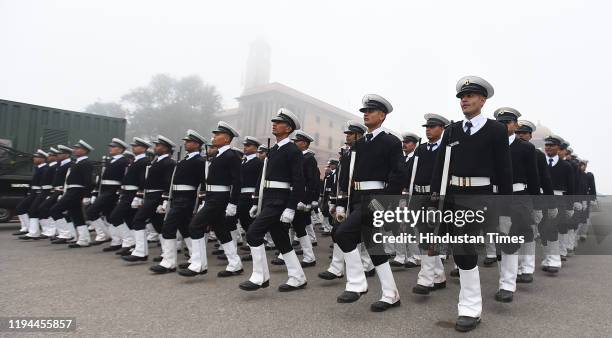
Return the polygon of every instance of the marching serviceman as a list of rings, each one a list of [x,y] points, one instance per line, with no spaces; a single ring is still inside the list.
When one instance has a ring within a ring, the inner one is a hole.
[[[521,252],[519,256],[518,269],[516,283],[531,283],[533,280],[533,276],[535,268],[535,234],[538,234],[537,228],[544,219],[552,219],[558,212],[552,200],[553,192],[552,183],[546,157],[543,151],[536,149],[536,158],[541,197],[533,199],[533,229],[534,236],[529,236],[521,246]],[[527,142],[531,140],[532,134],[536,129],[535,123],[525,120],[518,120],[519,126],[515,132],[518,137]]]
[[[513,183],[512,187],[513,195],[518,196],[511,201],[510,209],[512,226],[507,229],[499,229],[501,235],[522,236],[526,242],[533,242],[534,234],[531,226],[535,221],[539,222],[543,216],[541,212],[535,217],[533,202],[539,198],[527,196],[540,196],[540,185],[537,164],[536,150],[533,145],[518,138],[515,133],[519,126],[518,119],[521,115],[515,108],[503,107],[494,111],[496,120],[506,125],[511,157],[512,175]],[[517,280],[520,243],[501,243],[497,244],[501,252],[501,260],[498,264],[499,270],[499,287],[494,299],[500,302],[512,302]]]
[[[264,244],[265,233],[270,232],[275,245],[282,255],[287,269],[288,278],[287,282],[279,286],[278,291],[285,292],[302,289],[306,286],[307,281],[299,260],[292,246],[288,233],[290,225],[294,218],[298,203],[302,200],[305,193],[303,171],[303,155],[294,143],[290,142],[290,134],[301,127],[296,115],[282,107],[272,119],[272,132],[276,138],[276,143],[269,151],[255,196],[258,203],[251,208],[250,213],[255,219],[251,224],[247,233],[247,242],[250,247],[253,260],[253,271],[249,279],[238,286],[243,290],[250,291],[268,287],[270,277]]]
[[[446,196],[446,207],[453,211],[463,210],[462,196],[466,195],[472,202],[473,208],[485,210],[488,200],[480,196],[478,201],[474,201],[473,195],[489,195],[493,194],[492,177],[497,180],[499,195],[512,195],[512,170],[506,127],[498,122],[484,117],[481,113],[483,106],[494,93],[493,87],[484,79],[474,76],[467,76],[460,79],[455,87],[465,119],[449,126],[445,131],[433,171],[431,187],[433,197]],[[459,331],[470,331],[479,324],[482,310],[482,302],[479,271],[477,265],[478,255],[474,244],[452,244],[455,263],[459,268],[460,286],[458,309],[458,318],[454,328]],[[477,221],[460,226],[456,224],[448,224],[450,235],[457,236],[479,236],[482,226]],[[499,226],[504,229],[510,226],[511,222],[504,209],[499,209]],[[449,151],[450,161],[444,159]],[[443,181],[443,177],[448,177],[449,181]],[[444,191],[447,183],[449,188]]]
[[[52,220],[49,215],[50,205],[46,206],[44,204],[51,196],[53,192],[53,179],[59,162],[57,156],[60,152],[56,148],[50,147],[47,160],[48,168],[43,179],[42,192],[43,190],[44,199],[39,203],[37,211],[41,228],[42,228],[41,237],[49,238],[54,241],[56,233],[56,229]]]
[[[114,137],[109,144],[109,158],[102,168],[101,174],[98,178],[98,196],[87,210],[87,220],[93,224],[97,235],[95,239],[91,244],[98,245],[111,240],[110,246],[117,246],[121,245],[121,239],[113,226],[107,228],[106,221],[102,219],[102,215],[107,221],[112,211],[117,203],[119,197],[117,193],[119,190],[128,165],[128,159],[123,156],[123,153],[128,146],[128,144],[122,140]],[[106,236],[110,234],[110,239]]]
[[[226,217],[236,217],[237,205],[239,200],[241,185],[240,177],[241,163],[238,153],[231,149],[230,145],[234,137],[239,137],[239,133],[231,126],[221,120],[213,132],[212,145],[218,149],[216,155],[212,160],[203,179],[202,185],[206,190],[203,208],[192,218],[189,228],[192,240],[192,252],[189,266],[178,271],[180,275],[190,277],[207,273],[206,233],[212,229],[220,242],[228,261],[227,269],[218,273],[218,277],[229,277],[243,273],[242,263],[237,252],[236,242],[232,240],[229,225],[226,221]]]
[[[30,185],[30,195],[25,198],[17,207],[18,216],[21,220],[25,216],[28,221],[27,230],[25,235],[18,238],[25,240],[37,240],[42,238],[40,228],[38,211],[40,203],[48,196],[49,189],[43,189],[45,178],[49,167],[47,161],[49,154],[40,149],[38,149],[34,155],[33,153],[33,162],[36,166]]]
[[[320,220],[324,234],[327,233],[331,234],[333,221],[330,205],[335,205],[336,203],[334,194],[336,186],[337,176],[337,161],[336,163],[329,161],[326,169],[320,194],[321,205],[320,206],[320,215],[316,215]]]
[[[570,243],[569,239],[574,228],[577,228],[577,223],[575,220],[575,215],[581,212],[582,208],[582,203],[578,200],[573,200],[573,197],[571,201],[577,203],[571,203],[573,207],[572,215],[568,217],[562,222],[558,222],[559,236],[559,243],[561,259],[562,261],[566,261],[568,255],[571,251]],[[564,139],[560,147],[558,154],[559,158],[566,161],[570,165],[572,169],[574,186],[572,195],[580,195],[579,188],[580,183],[579,176],[579,165],[575,158],[572,154],[573,150],[569,147],[570,143]],[[569,196],[567,199],[569,202]]]
[[[351,303],[357,301],[361,295],[368,291],[368,285],[362,264],[358,244],[363,241],[371,257],[381,284],[382,294],[381,299],[371,305],[371,311],[380,312],[400,305],[400,298],[388,260],[388,256],[384,251],[382,245],[374,241],[373,236],[377,230],[373,228],[373,212],[385,210],[376,198],[377,194],[396,195],[401,194],[401,188],[405,183],[405,172],[401,166],[402,154],[401,141],[395,136],[384,131],[382,125],[388,115],[393,109],[390,103],[379,95],[369,94],[364,96],[361,110],[368,131],[364,138],[357,140],[351,150],[352,154],[349,168],[349,186],[348,193],[350,197],[346,211],[336,208],[336,218],[344,219],[338,226],[334,237],[344,254],[347,281],[345,291],[336,299],[340,303]]]
[[[178,162],[174,176],[170,192],[168,210],[165,210],[165,219],[163,224],[161,237],[162,259],[160,263],[151,267],[150,270],[158,274],[163,274],[176,271],[177,261],[177,230],[180,232],[189,250],[191,250],[191,236],[189,230],[189,224],[197,206],[197,201],[198,187],[204,175],[205,169],[205,161],[200,153],[202,145],[206,144],[206,139],[194,130],[188,130],[187,135],[183,138],[184,144],[184,148],[187,153],[186,157]]]
[[[126,172],[121,182],[121,189],[119,193],[119,200],[110,215],[110,220],[121,240],[121,244],[115,245],[111,245],[102,250],[105,252],[117,251],[116,254],[122,256],[126,256],[130,254],[135,244],[133,229],[133,219],[137,209],[133,205],[137,207],[142,204],[142,199],[137,196],[138,191],[144,190],[145,174],[150,161],[147,157],[147,149],[151,147],[152,143],[141,138],[134,137],[131,145],[134,158],[127,168]]]
[[[438,151],[440,147],[445,127],[451,122],[441,115],[435,114],[425,114],[424,117],[427,123],[423,124],[428,142],[420,145],[415,152],[418,157],[413,185],[412,188],[412,194],[409,206],[411,210],[427,209],[430,205],[431,187],[431,179]],[[443,263],[439,255],[435,254],[429,255],[429,246],[425,243],[419,243],[419,248],[421,251],[421,267],[417,279],[417,284],[411,291],[416,294],[426,295],[435,290],[446,288],[446,280]],[[427,222],[418,222],[416,226],[419,233],[425,233],[432,234],[433,230],[428,226]]]
[[[135,247],[131,254],[122,256],[122,259],[129,262],[146,261],[148,258],[148,244],[145,231],[147,221],[151,222],[159,233],[163,223],[163,215],[158,212],[160,206],[167,204],[167,200],[162,197],[168,195],[176,162],[170,157],[176,144],[168,138],[159,134],[156,141],[154,141],[156,158],[151,163],[145,175],[143,200],[136,213],[132,222],[135,242]]]
[[[417,251],[419,247],[409,243],[395,243],[394,245],[395,257],[390,262],[391,267],[399,267],[412,268],[420,265],[420,258]],[[403,161],[404,169],[407,175],[407,182],[406,187],[410,187],[411,183],[411,175],[415,161],[415,150],[422,139],[416,134],[411,132],[407,132],[402,135]],[[397,236],[400,234],[400,226],[393,226],[393,234]],[[404,230],[411,233],[413,232],[413,228]],[[404,191],[406,194],[408,191]]]
[[[82,208],[82,203],[89,198],[93,185],[92,177],[93,173],[93,163],[88,159],[88,155],[94,148],[83,140],[79,140],[79,142],[73,146],[73,154],[76,159],[66,176],[65,187],[63,195],[51,209],[50,213],[56,223],[63,218],[63,214],[66,210],[74,225],[67,224],[71,228],[76,227],[76,233],[79,239],[74,243],[69,244],[69,248],[78,248],[90,246],[90,235],[85,220]]]
[[[587,188],[586,193],[588,202],[584,222],[580,224],[580,225],[576,234],[577,240],[585,241],[589,230],[590,224],[590,213],[592,207],[596,206],[597,202],[597,195],[595,181],[593,173],[587,170],[588,165],[588,161],[583,159],[581,162],[581,170],[586,176],[586,182]]]
[[[548,215],[548,219],[542,220],[540,232],[542,239],[544,258],[541,264],[543,271],[553,274],[557,274],[562,265],[561,257],[560,238],[559,233],[564,231],[567,232],[567,224],[573,215],[574,211],[574,206],[572,201],[563,197],[565,195],[573,195],[575,186],[574,179],[574,172],[572,166],[566,161],[560,158],[559,153],[560,148],[564,141],[561,137],[554,135],[550,135],[544,139],[545,147],[546,159],[551,178],[553,190],[555,197],[554,201],[557,212],[556,214]]]
[[[237,214],[241,227],[244,229],[245,233],[248,232],[249,227],[253,220],[249,214],[249,211],[253,204],[253,200],[252,197],[256,190],[258,178],[260,177],[263,166],[263,160],[257,156],[258,147],[262,144],[259,140],[251,136],[246,136],[243,141],[243,145],[244,157],[242,161],[241,174],[241,182],[240,197],[237,208]],[[251,254],[241,257],[241,260],[252,260]],[[241,247],[240,250],[250,251],[249,247]]]
[[[64,191],[66,178],[69,170],[72,165],[72,161],[71,157],[73,149],[64,145],[58,145],[57,148],[58,152],[57,157],[59,162],[54,174],[52,183],[53,189],[53,193],[45,200],[41,206],[42,212],[47,218],[57,234],[51,242],[53,244],[65,244],[76,237],[73,226],[69,224],[69,216],[62,215],[62,219],[54,220],[51,213],[51,208],[58,202]]]

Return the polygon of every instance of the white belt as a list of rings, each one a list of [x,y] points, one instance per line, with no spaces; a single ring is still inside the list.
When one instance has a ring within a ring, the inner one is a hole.
[[[564,191],[560,190],[553,190],[554,195],[564,195]]]
[[[333,189],[329,188],[326,188],[325,191],[330,191]]]
[[[120,186],[121,184],[121,182],[114,180],[102,180],[101,183],[103,185],[116,185]]]
[[[458,177],[453,175],[451,178],[450,184],[455,186],[466,187],[471,187],[484,186],[491,185],[491,182],[489,177]]]
[[[172,188],[175,191],[192,191],[196,190],[196,187],[189,185],[173,185]]]
[[[353,188],[356,190],[378,190],[383,189],[386,187],[386,183],[382,181],[362,181],[360,182],[353,182]]]
[[[47,190],[51,189],[54,187],[51,185],[44,185],[43,184],[42,189]]]
[[[85,186],[77,184],[71,184],[66,186],[67,189],[74,188],[85,188]]]
[[[38,190],[41,189],[41,186],[31,186],[30,188],[34,190]]]
[[[147,193],[161,192],[164,190],[158,189],[145,189],[144,192]]]
[[[209,192],[228,192],[231,190],[231,186],[215,185],[206,185],[206,191]]]
[[[138,190],[138,186],[132,185],[123,185],[122,184],[121,189],[128,191]]]
[[[524,183],[514,183],[512,187],[513,191],[514,192],[523,191],[527,189],[527,185]]]
[[[251,193],[255,192],[256,188],[254,187],[243,187],[245,188],[241,188],[241,193]]]
[[[421,193],[429,193],[431,190],[430,185],[423,186],[415,185],[414,188],[415,191]]]
[[[266,188],[283,189],[291,189],[291,186],[289,182],[273,181],[266,180],[264,183],[264,187]]]

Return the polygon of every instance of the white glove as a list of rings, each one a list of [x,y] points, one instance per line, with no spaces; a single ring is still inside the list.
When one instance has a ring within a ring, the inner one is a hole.
[[[595,208],[597,204],[597,201],[595,200],[591,200],[590,202],[590,206],[593,208]]]
[[[400,199],[398,205],[399,208],[402,209],[407,207],[407,201],[404,199]]]
[[[304,211],[306,211],[306,205],[304,203],[300,202],[297,205],[297,210]]]
[[[59,194],[57,200],[59,201],[63,196],[63,194],[60,195]]]
[[[542,210],[533,210],[532,214],[533,218],[534,221],[536,225],[540,223],[541,222],[543,218],[543,214]]]
[[[131,202],[131,207],[135,209],[141,207],[143,203],[143,199],[139,197],[134,197],[132,203]]]
[[[255,218],[257,215],[257,210],[258,208],[255,204],[254,207],[253,205],[249,211],[249,214],[251,218]]]
[[[284,223],[290,223],[293,221],[295,213],[295,210],[287,208],[283,211],[283,212],[280,218],[280,221]]]
[[[336,219],[339,223],[340,222],[344,221],[346,217],[346,213],[345,208],[341,206],[337,206],[335,211]]]
[[[94,204],[95,200],[96,200],[96,196],[92,196],[90,200],[90,204]]]
[[[368,205],[369,209],[372,211],[384,211],[385,209],[383,205],[377,200],[373,198]]]
[[[225,214],[227,217],[231,217],[236,215],[237,206],[235,204],[229,203],[226,207]]]
[[[329,212],[331,213],[335,213],[335,208],[336,208],[335,204],[329,203],[328,202]]]
[[[558,209],[556,208],[552,208],[554,209],[548,209],[547,212],[548,217],[552,219],[556,218],[558,214]]]
[[[512,223],[511,221],[511,217],[507,216],[499,216],[499,228],[501,233],[505,234],[509,234]]]
[[[305,210],[303,210],[307,213],[310,212],[312,207],[311,208],[311,204],[307,204],[305,207]]]
[[[198,212],[204,207],[205,203],[205,201],[201,201],[203,202],[199,205],[198,210]]]
[[[565,210],[566,217],[568,218],[572,218],[572,217],[574,214],[574,210]]]
[[[91,198],[86,197],[82,199],[82,203],[85,207],[86,206],[91,204]]]
[[[578,202],[574,202],[573,205],[573,209],[576,211],[581,211],[582,209],[582,203]]]
[[[318,201],[312,201],[311,206],[311,208],[315,208],[319,206],[319,205]]]
[[[160,214],[164,214],[166,213],[168,201],[166,200],[164,200],[162,204],[158,205],[156,209],[156,213]]]
[[[582,210],[586,210],[588,205],[587,201],[582,201]]]

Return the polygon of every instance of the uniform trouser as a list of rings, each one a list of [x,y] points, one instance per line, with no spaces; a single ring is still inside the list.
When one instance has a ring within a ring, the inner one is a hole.
[[[90,205],[86,212],[87,220],[92,221],[96,220],[102,215],[108,219],[116,204],[119,197],[116,193],[116,188],[103,188],[98,197],[97,197],[92,205]]]
[[[75,226],[81,226],[86,224],[82,206],[82,200],[86,193],[85,188],[70,188],[63,195],[51,209],[50,212],[52,218],[56,221],[64,217],[63,214],[66,210]]]
[[[178,230],[183,238],[189,238],[191,237],[189,229],[189,225],[192,218],[196,200],[196,191],[188,191],[186,192],[175,192],[169,209],[166,214],[162,229],[162,235],[164,239],[176,239],[177,231]]]
[[[132,201],[136,195],[136,191],[122,191],[117,204],[114,208],[110,215],[110,222],[116,227],[120,226],[123,222],[130,228],[128,229],[133,229],[133,220],[137,210],[131,207]]]
[[[20,215],[27,214],[30,207],[32,203],[37,196],[37,194],[32,191],[30,191],[27,196],[26,196],[20,201],[16,207],[17,216],[18,215]]]
[[[288,234],[289,224],[280,222],[280,218],[287,204],[287,199],[277,198],[265,198],[262,202],[262,209],[260,213],[250,225],[246,236],[248,245],[252,247],[257,247],[264,244],[264,235],[269,232],[277,249],[283,254],[285,254],[293,250]]]
[[[41,205],[49,195],[49,191],[42,190],[41,192],[36,194],[36,196],[31,203],[27,213],[30,218],[35,218],[42,219],[40,211],[40,207]]]
[[[307,235],[306,230],[306,226],[311,223],[310,222],[310,211],[306,212],[307,211],[296,210],[295,213],[294,219],[292,223],[292,226],[295,232],[297,237],[299,238],[303,237]]]
[[[150,222],[158,233],[162,233],[163,218],[163,214],[158,214],[156,211],[158,206],[162,204],[163,200],[162,196],[162,192],[157,192],[147,193],[144,200],[143,204],[137,211],[134,217],[133,222],[133,230],[137,231],[140,230],[145,230],[147,222],[148,220]]]
[[[232,239],[230,232],[232,218],[228,218],[226,222],[225,212],[229,199],[229,193],[207,193],[204,206],[192,219],[189,228],[192,240],[203,238],[205,234],[211,230],[215,232],[217,239],[223,244],[231,241]]]
[[[251,223],[253,222],[253,218],[250,217],[249,211],[253,205],[253,201],[252,197],[250,193],[246,194],[241,194],[240,199],[238,203],[237,210],[237,216],[242,228],[247,232]]]
[[[57,191],[55,191],[50,193],[48,197],[40,204],[38,210],[40,219],[45,219],[51,217],[50,212],[51,207],[56,203],[59,195],[61,195],[61,192]]]
[[[356,249],[358,244],[363,242],[371,258],[374,265],[378,266],[388,261],[388,256],[385,252],[382,243],[374,243],[373,236],[376,232],[380,232],[381,228],[373,228],[373,214],[367,209],[365,200],[363,204],[360,198],[356,203],[352,203],[350,212],[346,219],[336,227],[334,237],[337,243],[345,254]]]

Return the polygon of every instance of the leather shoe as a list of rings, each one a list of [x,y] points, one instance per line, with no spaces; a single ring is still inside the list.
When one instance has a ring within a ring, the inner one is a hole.
[[[367,277],[372,277],[376,275],[376,271],[374,268],[368,271],[365,271],[366,278]]]
[[[367,290],[363,292],[356,292],[348,291],[344,290],[337,298],[337,302],[340,303],[352,303],[358,301],[361,296],[362,295],[367,293]]]
[[[160,262],[164,259],[162,258],[164,257],[158,256],[153,258],[153,262]]]
[[[20,236],[24,235],[28,233],[28,231],[18,231],[11,234],[14,236]]]
[[[127,255],[125,256],[121,256],[121,257],[124,261],[131,262],[147,261],[148,260],[148,256],[141,257],[139,256],[131,255]]]
[[[433,290],[437,290],[446,288],[446,281],[445,281],[438,283],[434,283]]]
[[[301,262],[301,267],[303,268],[316,266],[316,261],[308,262],[301,261],[300,264]]]
[[[318,274],[318,277],[325,280],[331,280],[340,279],[344,277],[343,275],[336,275],[328,271],[325,271]]]
[[[129,255],[131,254],[131,250],[135,247],[123,247],[114,254],[121,256]]]
[[[241,256],[241,261],[252,261],[252,257],[251,254],[247,254],[249,255]]]
[[[104,252],[109,252],[116,251],[121,249],[121,245],[112,245],[108,247],[107,247],[102,250]]]
[[[108,240],[98,241],[94,240],[89,243],[94,246],[100,245],[107,242],[111,241],[111,239],[106,239]]]
[[[390,266],[393,267],[404,267],[404,264],[396,261],[394,260],[390,260],[389,263]]]
[[[560,268],[548,266],[542,266],[542,270],[546,272],[551,273],[553,274],[558,273],[559,269]]]
[[[176,268],[167,268],[163,266],[159,265],[155,265],[150,267],[150,271],[154,272],[156,274],[163,274],[172,273],[176,271]]]
[[[24,240],[39,240],[42,238],[38,237],[32,237],[25,235],[24,236],[20,236],[19,239]]]
[[[187,268],[183,269],[179,269],[178,272],[181,276],[190,277],[194,277],[198,275],[202,275],[207,273],[207,270],[202,270],[204,271],[198,272],[194,271]]]
[[[292,286],[286,283],[279,286],[278,289],[279,292],[288,292],[300,290],[305,288],[307,284],[307,282],[303,282],[305,283],[301,285],[296,287],[297,286]]]
[[[89,244],[87,245],[81,245],[77,243],[72,243],[68,245],[68,248],[83,248],[91,246]]]
[[[462,332],[467,332],[473,330],[480,322],[480,318],[477,318],[465,316],[459,316],[456,322],[455,327],[456,330]]]
[[[404,267],[407,268],[411,268],[418,267],[421,265],[410,261],[406,262],[408,263],[405,263]]]
[[[451,270],[450,275],[452,277],[459,277],[459,272],[458,268],[454,268],[456,269]]]
[[[73,240],[72,239],[72,238],[67,239],[63,238],[59,238],[51,242],[51,244],[65,244]]]
[[[529,283],[533,282],[533,274],[529,274],[525,273],[525,274],[518,275],[516,281],[518,283]]]
[[[490,266],[497,262],[497,258],[495,257],[486,257],[483,262],[484,266]]]
[[[502,289],[501,289],[497,291],[497,292],[495,295],[495,300],[499,302],[502,302],[507,303],[512,302],[513,298],[513,293],[514,292]]]
[[[433,287],[428,287],[418,284],[417,285],[413,287],[412,291],[414,294],[425,295],[429,295],[430,291],[434,290],[433,289]]]
[[[382,301],[378,301],[374,302],[371,306],[371,311],[374,312],[383,312],[393,307],[397,307],[401,305],[401,301],[397,300],[396,302],[392,304]]]
[[[192,263],[186,262],[184,263],[182,263],[178,264],[178,268],[181,269],[187,269],[190,265]]]
[[[277,257],[275,257],[275,258],[271,260],[271,264],[276,265],[285,265],[285,264],[284,260]]]
[[[260,285],[254,283],[248,280],[239,284],[239,288],[246,291],[253,291],[257,290],[261,288],[265,288],[269,287],[269,280],[268,280],[264,282]]]
[[[226,271],[228,270],[219,271],[217,275],[219,277],[227,277],[236,276],[242,274],[244,270],[242,269],[235,271]]]

